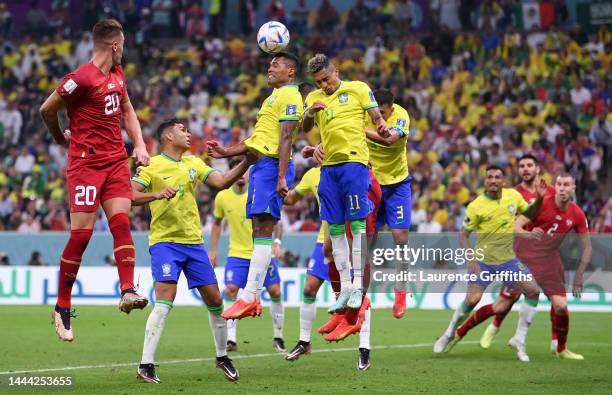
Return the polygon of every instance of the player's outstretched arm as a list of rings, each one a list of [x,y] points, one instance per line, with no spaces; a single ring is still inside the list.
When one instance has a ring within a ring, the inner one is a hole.
[[[580,233],[578,234],[580,245],[581,243],[582,252],[578,267],[577,267],[573,282],[572,288],[572,292],[575,297],[579,298],[582,296],[583,284],[583,275],[587,268],[591,262],[592,258],[592,245],[590,235],[587,231],[587,233]]]
[[[536,184],[536,190],[538,194],[536,200],[530,205],[528,207],[522,214],[530,219],[534,219],[538,213],[541,207],[543,200],[544,195],[546,192],[546,184],[544,180],[540,180],[540,182]]]
[[[215,171],[210,174],[206,180],[206,184],[214,187],[220,189],[226,189],[232,185],[235,182],[248,170],[249,164],[247,160],[243,159],[239,164],[230,170],[225,172]]]
[[[376,124],[378,134],[382,137],[385,138],[389,137],[389,131],[385,121],[380,112],[379,107],[374,107],[367,110],[368,114],[375,126]]]
[[[222,224],[223,218],[215,218],[212,226],[211,235],[211,246],[208,252],[209,254],[209,258],[214,268],[217,266],[217,257],[218,241],[219,241],[222,229]]]
[[[166,199],[170,200],[175,196],[178,190],[170,187],[158,192],[145,192],[146,187],[139,183],[132,181],[132,188],[134,196],[134,199],[132,203],[133,206],[137,206],[146,204],[156,200]]]
[[[216,141],[206,141],[206,148],[207,154],[216,159],[231,157],[235,156],[246,155],[249,151],[244,141],[237,144],[231,147],[227,148],[223,147]]]
[[[282,247],[282,242],[281,242],[283,230],[281,221],[277,221],[276,225],[274,227],[274,240],[272,248],[272,253],[274,258],[280,263],[280,261],[283,257],[285,252]]]
[[[462,227],[459,233],[459,240],[461,248],[467,251],[472,249],[472,247],[469,238],[472,232]],[[479,269],[474,259],[468,261],[468,271],[475,274],[479,273]]]
[[[291,189],[287,194],[284,199],[284,205],[291,206],[297,203],[301,198],[301,196],[297,193],[295,189]]]
[[[146,149],[146,146],[143,139],[141,127],[137,117],[137,115],[132,105],[128,95],[126,94],[122,100],[121,105],[122,117],[123,115],[125,129],[129,137],[134,144],[134,149],[132,155],[138,165],[148,166],[149,162],[149,155]]]
[[[279,152],[279,168],[277,182],[277,193],[284,198],[288,192],[288,186],[285,178],[291,153],[291,143],[293,131],[298,125],[299,121],[284,121],[280,123],[280,136],[278,154]]]
[[[396,142],[400,137],[399,132],[392,130],[389,131],[389,136],[385,138],[385,137],[380,136],[378,132],[366,129],[365,132],[367,138],[379,144],[386,146],[390,146]]]
[[[64,103],[62,98],[55,90],[40,107],[39,111],[46,126],[57,144],[67,146],[68,142],[63,133],[59,123],[58,112]]]

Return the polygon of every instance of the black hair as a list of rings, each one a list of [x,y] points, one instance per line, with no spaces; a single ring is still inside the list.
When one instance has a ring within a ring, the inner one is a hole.
[[[519,158],[517,163],[520,163],[522,160],[529,159],[533,160],[536,165],[538,165],[539,164],[537,158],[533,155],[528,153],[523,155]]]
[[[390,90],[384,89],[379,89],[374,92],[375,99],[379,106],[386,105],[393,105],[394,101],[394,97]]]
[[[164,120],[158,127],[156,131],[156,136],[159,142],[162,143],[162,137],[165,132],[167,129],[172,127],[177,124],[182,124],[182,122],[177,118],[176,117],[166,120]]]
[[[486,172],[488,172],[492,170],[498,170],[503,174],[501,175],[505,175],[505,172],[503,168],[497,165],[488,165],[486,169]]]
[[[290,66],[292,66],[295,70],[296,77],[299,73],[300,64],[299,59],[295,54],[288,52],[284,51],[280,51],[282,52],[279,52],[274,55],[274,59],[278,58],[282,58],[286,60]]]

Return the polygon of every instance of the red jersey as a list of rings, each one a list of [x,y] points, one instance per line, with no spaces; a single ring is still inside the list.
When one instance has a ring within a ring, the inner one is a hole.
[[[536,191],[532,192],[529,191],[523,187],[522,183],[520,183],[513,188],[520,193],[523,197],[523,198],[528,204],[532,204],[536,199],[537,197],[537,193]],[[549,184],[545,193],[545,196],[550,194],[554,195],[555,194],[555,190],[554,186]]]
[[[109,75],[105,75],[92,62],[82,65],[65,77],[56,89],[65,102],[70,123],[71,139],[69,147],[69,157],[85,157],[95,154],[99,157],[108,157],[114,159],[127,156],[125,149],[121,131],[121,101],[127,94],[126,83],[121,66],[116,66],[111,69]]]
[[[537,227],[543,230],[546,234],[539,240],[532,240],[517,238],[515,247],[520,260],[536,257],[545,257],[559,254],[559,249],[566,235],[573,229],[579,234],[588,233],[588,225],[586,216],[576,203],[570,202],[566,210],[562,211],[556,204],[554,194],[546,194],[541,207],[535,218],[527,225],[526,229],[531,230]]]

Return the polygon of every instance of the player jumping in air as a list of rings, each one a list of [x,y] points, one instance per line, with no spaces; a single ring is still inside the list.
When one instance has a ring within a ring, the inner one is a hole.
[[[338,312],[346,308],[359,309],[364,298],[363,287],[363,274],[364,264],[361,251],[367,248],[362,239],[366,232],[366,217],[370,210],[368,195],[370,181],[368,165],[369,154],[364,129],[366,112],[375,125],[378,133],[385,138],[389,136],[388,130],[373,94],[367,84],[359,81],[341,81],[336,68],[324,54],[318,54],[308,61],[308,71],[313,77],[319,89],[309,93],[306,99],[307,109],[304,116],[303,129],[307,133],[316,123],[321,135],[322,145],[325,155],[321,171],[321,179],[318,189],[321,205],[321,220],[327,221],[332,244],[335,264],[340,275],[341,291],[336,303],[329,309],[330,313]],[[349,246],[345,230],[345,220],[350,221],[350,228],[354,236],[352,247],[353,265],[353,280],[352,285],[349,258]]]
[[[329,257],[324,255],[324,245],[329,243],[329,237],[326,237],[326,224],[323,220],[316,244],[308,265],[306,281],[303,292],[303,300],[300,306],[300,331],[299,340],[295,347],[287,354],[286,360],[293,361],[297,360],[300,356],[311,352],[311,335],[312,327],[316,314],[316,296],[324,281],[330,281],[329,269],[335,268],[333,264],[329,266],[330,261]],[[370,348],[370,310],[364,302],[359,312],[359,321],[350,327],[360,334],[358,370],[366,370],[371,366],[369,354]],[[319,204],[318,188],[321,171],[320,167],[313,167],[306,172],[298,185],[288,193],[284,203],[291,206],[307,194],[313,194]],[[332,316],[332,326],[328,322],[317,331],[322,334],[329,334],[342,322],[343,314],[337,313]]]
[[[180,274],[184,272],[190,290],[196,287],[209,311],[209,321],[214,339],[216,354],[216,364],[230,381],[237,381],[240,375],[227,356],[227,323],[221,316],[223,304],[214,270],[203,244],[200,216],[194,193],[198,181],[222,190],[233,184],[248,168],[248,163],[244,160],[228,172],[223,173],[213,170],[197,157],[182,155],[189,149],[191,134],[179,120],[171,119],[158,126],[157,134],[161,147],[161,154],[153,157],[148,167],[139,167],[131,182],[135,196],[134,205],[150,204],[152,218],[149,239],[152,271],[156,301],[147,321],[141,363],[137,371],[137,377],[149,383],[160,383],[155,371],[155,353],[164,328],[166,319],[172,308],[177,290],[177,284]]]
[[[411,194],[410,177],[408,171],[406,144],[409,132],[410,119],[406,110],[394,102],[393,94],[387,90],[383,89],[373,92],[382,115],[389,128],[389,136],[385,138],[381,137],[375,130],[375,126],[370,120],[366,120],[366,134],[368,138],[369,160],[374,174],[381,185],[382,193],[382,200],[376,225],[380,228],[386,225],[390,228],[394,241],[396,245],[405,245],[408,240],[409,229],[411,224]],[[398,319],[402,318],[406,310],[407,281],[396,281],[395,294],[395,299],[392,311],[394,317]],[[399,259],[396,263],[396,273],[402,273],[408,269],[408,262]]]
[[[113,247],[119,275],[121,298],[119,305],[120,310],[128,313],[134,308],[143,309],[149,301],[136,293],[133,281],[135,252],[130,230],[129,214],[133,197],[130,182],[130,171],[121,131],[121,118],[127,133],[134,144],[133,156],[139,165],[148,165],[149,157],[142,136],[141,128],[127,92],[127,82],[120,64],[124,45],[124,36],[121,24],[115,20],[108,19],[97,22],[93,29],[93,52],[92,59],[67,75],[41,106],[40,111],[45,123],[56,143],[68,147],[67,186],[69,191],[71,232],[60,261],[57,302],[53,314],[55,330],[60,339],[71,342],[74,338],[74,330],[71,324],[71,291],[81,263],[82,257],[91,237],[96,218],[97,207],[101,204],[106,215],[114,242]],[[62,132],[58,118],[58,113],[62,106],[66,107],[69,120],[69,130]]]
[[[258,113],[256,125],[252,135],[244,141],[234,146],[227,148],[222,147],[215,142],[208,142],[208,151],[211,156],[218,158],[245,154],[249,151],[260,157],[250,170],[246,212],[248,218],[252,219],[254,242],[253,254],[251,258],[246,286],[239,299],[222,314],[225,319],[238,319],[250,316],[255,316],[258,308],[258,295],[265,279],[272,255],[272,237],[274,225],[280,218],[282,203],[295,176],[294,166],[290,160],[292,143],[303,114],[303,104],[296,80],[298,72],[298,59],[294,54],[279,52],[273,57],[268,70],[268,84],[275,89],[263,103]]]
[[[229,229],[229,250],[225,268],[225,289],[223,293],[225,302],[230,305],[235,302],[239,290],[246,285],[250,259],[253,251],[252,225],[250,219],[246,218],[247,187],[246,175],[242,175],[231,188],[219,192],[215,198],[214,207],[214,213],[215,221],[212,228],[210,260],[215,267],[217,263],[217,248],[221,233],[223,219],[226,218]],[[280,221],[275,226],[276,237],[273,247],[273,258],[266,272],[266,277],[263,284],[266,288],[271,299],[270,312],[273,322],[273,347],[278,352],[284,353],[285,349],[283,337],[284,313],[281,291],[281,281],[276,258],[280,258],[281,245],[280,241],[282,229]],[[228,320],[228,332],[227,351],[237,351],[237,320]],[[229,167],[235,166],[239,161],[233,160]]]
[[[535,316],[539,293],[535,280],[513,281],[512,276],[529,275],[529,270],[516,258],[513,248],[515,215],[522,214],[529,218],[533,218],[539,209],[546,189],[544,184],[536,185],[538,197],[530,207],[515,189],[503,188],[504,170],[497,166],[489,166],[486,170],[485,193],[477,198],[468,205],[463,226],[460,232],[460,243],[462,248],[471,249],[469,237],[473,231],[479,232],[475,250],[483,255],[482,261],[472,260],[468,262],[469,273],[477,275],[477,279],[469,282],[465,299],[457,308],[446,331],[434,344],[434,353],[447,352],[466,335],[470,329],[497,312],[492,305],[483,306],[467,318],[467,316],[480,301],[485,290],[492,281],[489,276],[496,274],[506,275],[504,284],[525,294],[525,300],[519,313],[519,326],[528,327]],[[517,338],[512,345],[520,356],[525,347],[525,337]]]
[[[559,251],[565,236],[573,229],[579,236],[582,253],[573,284],[573,295],[580,297],[582,290],[584,272],[591,261],[592,249],[586,217],[581,209],[571,200],[575,190],[575,179],[569,174],[562,174],[556,177],[555,194],[547,194],[537,215],[532,221],[521,215],[514,224],[517,237],[515,248],[518,258],[525,263],[546,295],[551,300],[551,321],[554,338],[551,343],[551,351],[562,359],[583,360],[583,356],[570,351],[565,347],[569,330],[569,316],[566,297],[563,265]],[[508,313],[518,298],[508,298],[499,296],[494,305],[494,309],[504,315]],[[491,324],[486,331],[486,348],[490,345],[491,339],[498,331],[499,326]],[[513,339],[523,335],[522,331],[528,330],[519,326]]]

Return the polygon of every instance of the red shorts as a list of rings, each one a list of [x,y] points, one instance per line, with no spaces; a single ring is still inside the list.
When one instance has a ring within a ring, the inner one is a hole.
[[[75,157],[70,158],[66,173],[71,212],[95,212],[100,204],[108,199],[121,197],[133,200],[133,195],[131,185],[131,173],[125,156],[115,159],[110,159],[106,156],[97,158],[95,154],[85,158]]]
[[[532,258],[519,258],[521,262],[525,263],[527,267],[532,274],[535,280],[546,296],[550,297],[554,295],[561,296],[566,296],[565,281],[565,276],[562,263],[559,256],[548,256],[536,259]],[[521,293],[512,289],[508,289],[506,286],[502,285],[500,289],[499,295],[504,298],[516,300],[520,297]]]

